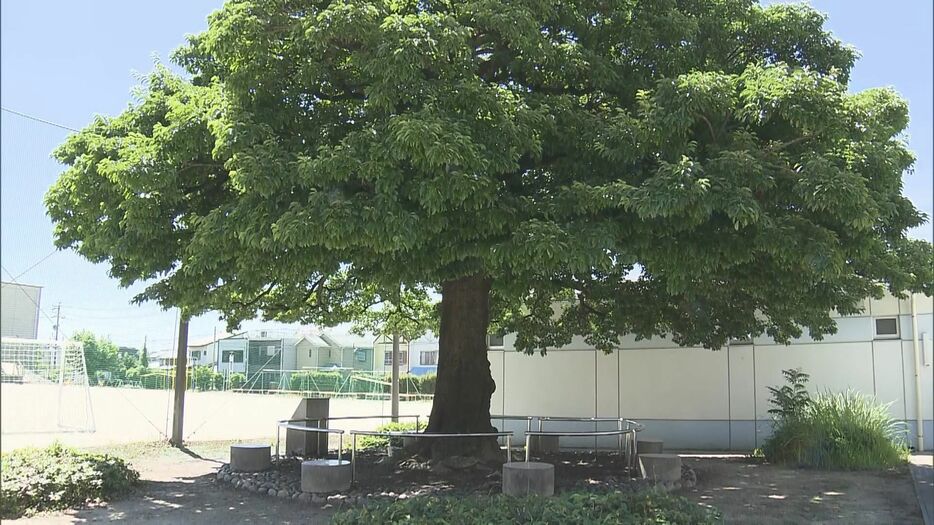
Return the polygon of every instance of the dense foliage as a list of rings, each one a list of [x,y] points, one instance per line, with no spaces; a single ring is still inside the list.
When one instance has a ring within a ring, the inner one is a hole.
[[[489,401],[493,388],[483,338],[492,319],[497,328],[517,333],[516,348],[529,352],[565,345],[577,333],[602,350],[614,349],[622,334],[670,334],[677,343],[719,348],[731,337],[765,333],[781,343],[807,332],[816,339],[836,330],[830,312],[855,313],[865,296],[909,290],[933,291],[934,271],[931,243],[907,239],[905,232],[925,219],[902,194],[902,176],[915,161],[904,140],[908,105],[891,88],[851,92],[847,83],[857,54],[826,31],[823,16],[807,6],[779,4],[762,7],[749,0],[631,2],[627,0],[416,1],[412,0],[231,0],[174,57],[191,79],[158,67],[133,105],[115,118],[99,118],[55,151],[67,169],[46,196],[58,244],[104,264],[122,284],[149,283],[138,299],[182,307],[188,316],[216,309],[232,324],[254,317],[330,325],[356,317],[362,305],[393,304],[401,291],[441,290],[439,376],[432,418],[435,430],[489,430]]]
[[[672,524],[684,525],[721,523],[717,511],[697,505],[683,498],[659,493],[650,492],[634,494],[609,493],[605,494],[580,493],[564,494],[553,497],[470,496],[461,498],[449,497],[419,497],[374,507],[355,509],[338,513],[331,521],[336,525],[367,525],[377,523],[403,523],[412,525],[446,523],[512,524],[525,523],[564,525],[574,523],[609,523],[625,525]]]
[[[402,447],[402,438],[390,438],[379,436],[360,436],[357,441],[357,450],[385,450],[390,441],[396,447]],[[385,423],[376,427],[376,431],[383,432],[402,432],[421,431],[425,429],[425,421],[401,421]]]
[[[812,399],[806,389],[808,375],[794,370],[785,370],[785,375],[789,384],[781,388],[770,388],[772,395],[771,403],[777,408],[769,411],[774,415],[773,432],[763,446],[764,457],[772,463],[819,468],[860,469],[879,469],[904,464],[909,456],[906,441],[907,427],[889,414],[889,406],[878,403],[870,397],[851,391],[836,394],[822,393]]]
[[[36,512],[63,509],[82,505],[89,502],[109,499],[125,492],[138,481],[139,475],[122,460],[113,456],[83,453],[56,444],[44,449],[25,449],[3,454],[0,472],[0,518],[9,519]]]

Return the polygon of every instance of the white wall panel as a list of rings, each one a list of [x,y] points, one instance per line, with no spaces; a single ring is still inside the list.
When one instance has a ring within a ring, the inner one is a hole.
[[[509,351],[504,353],[506,382],[504,411],[510,415],[580,416],[591,417],[594,411],[594,402],[595,396],[593,351],[552,351],[545,356],[535,355],[531,356]]]
[[[507,353],[516,353],[513,351],[491,351],[486,354],[490,363],[491,374],[494,380],[496,387],[491,399],[491,414],[508,415],[512,414],[503,414],[505,397],[508,386],[505,382],[504,373],[504,358]]]
[[[905,393],[902,369],[902,342],[898,340],[885,341],[873,341],[873,354],[875,381],[875,398],[882,403],[890,403],[889,411],[892,416],[899,419],[905,419]]]
[[[756,413],[759,418],[768,419],[770,392],[766,389],[770,386],[781,386],[786,383],[781,370],[800,367],[810,375],[809,389],[815,393],[819,390],[844,391],[848,388],[872,393],[873,389],[872,358],[872,349],[870,341],[862,343],[822,343],[781,346],[756,346]]]
[[[692,348],[669,349],[627,350],[620,352],[621,381],[620,379],[621,410],[624,417],[663,419],[728,419],[727,356],[726,352]]]
[[[595,351],[597,370],[597,383],[596,387],[597,401],[597,417],[620,417],[619,390],[620,377],[619,370],[619,350],[607,355],[601,351]]]

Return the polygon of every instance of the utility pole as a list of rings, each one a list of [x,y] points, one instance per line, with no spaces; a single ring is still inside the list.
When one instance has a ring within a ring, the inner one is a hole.
[[[392,422],[398,422],[399,418],[400,374],[400,337],[398,332],[394,331],[392,338],[392,357],[391,380],[391,418]]]
[[[61,313],[61,301],[55,306],[56,312],[56,319],[54,327],[55,332],[54,337],[55,341],[59,340],[60,315]]]
[[[174,405],[171,444],[176,447],[181,448],[183,444],[184,401],[186,386],[188,333],[189,323],[187,316],[183,311],[179,317],[177,348],[175,368]]]

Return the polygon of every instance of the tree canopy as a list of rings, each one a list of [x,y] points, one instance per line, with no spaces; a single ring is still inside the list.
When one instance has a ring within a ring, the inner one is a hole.
[[[915,156],[906,148],[907,104],[891,88],[849,92],[847,82],[858,54],[824,29],[824,16],[803,5],[760,5],[748,0],[567,0],[361,1],[236,0],[211,15],[207,31],[190,37],[174,56],[186,77],[158,68],[133,104],[117,118],[99,118],[60,147],[55,156],[68,167],[46,197],[60,247],[72,247],[92,261],[107,263],[121,283],[150,282],[141,299],[184,307],[193,314],[214,308],[234,324],[257,314],[281,320],[333,324],[344,320],[360,297],[390,297],[400,289],[440,289],[461,279],[475,279],[492,300],[494,322],[517,334],[516,348],[529,351],[559,346],[578,333],[605,351],[615,347],[622,333],[671,334],[678,343],[720,348],[730,337],[763,332],[783,342],[807,330],[816,338],[835,329],[829,312],[854,313],[864,297],[889,289],[932,292],[932,245],[906,237],[906,230],[926,220],[902,194],[902,174],[910,172]],[[438,390],[445,380],[443,332]]]

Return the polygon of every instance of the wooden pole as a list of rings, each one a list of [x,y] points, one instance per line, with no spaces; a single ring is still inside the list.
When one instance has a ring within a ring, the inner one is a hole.
[[[399,410],[399,401],[400,387],[399,383],[400,377],[400,337],[398,333],[394,331],[392,341],[392,358],[391,381],[391,417],[393,422],[398,422]]]
[[[175,379],[174,392],[174,404],[172,434],[170,442],[173,446],[180,448],[183,446],[183,436],[184,402],[187,379],[187,357],[188,335],[189,322],[187,316],[182,314],[179,321],[177,346]]]

